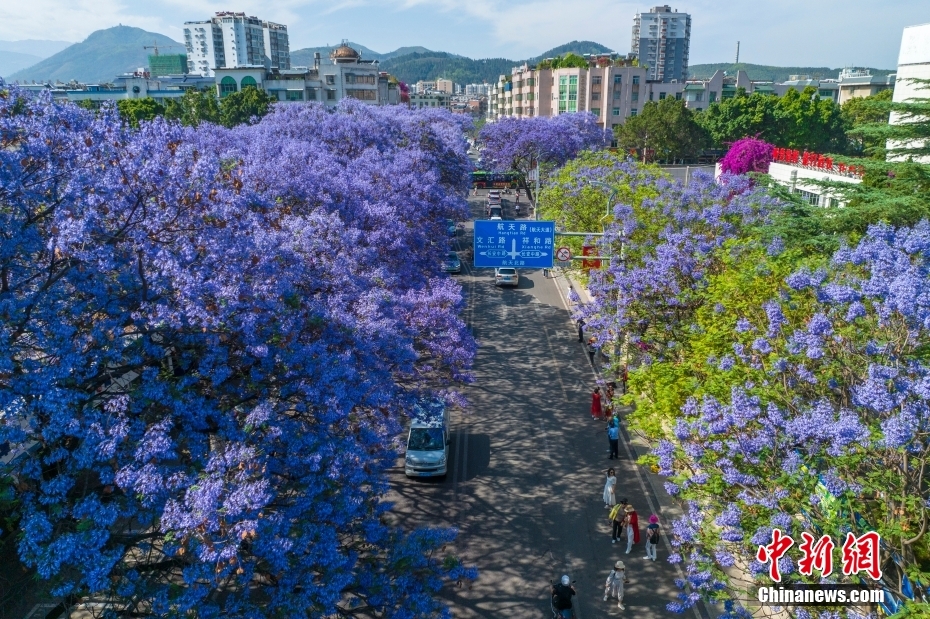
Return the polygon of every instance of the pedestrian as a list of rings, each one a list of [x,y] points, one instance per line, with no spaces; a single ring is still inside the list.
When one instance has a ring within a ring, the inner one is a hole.
[[[588,339],[587,348],[591,363],[593,364],[596,352],[596,337],[592,337]]]
[[[626,396],[627,392],[628,370],[627,365],[623,364],[621,371],[621,394]]]
[[[595,387],[592,394],[591,411],[592,419],[596,419],[600,417],[602,413],[601,404],[601,396],[599,387]]]
[[[640,534],[638,526],[638,516],[632,505],[627,505],[625,508],[626,518],[624,519],[627,536],[627,547],[626,554],[629,554],[632,548],[633,544],[638,544],[640,541]]]
[[[577,325],[578,337],[578,341],[580,342],[584,342],[583,335],[584,321],[583,319],[579,319]]]
[[[605,415],[606,418],[611,418],[613,415],[613,408],[614,386],[614,382],[608,382],[605,392],[605,399],[604,403]]]
[[[607,430],[608,440],[609,440],[610,452],[609,459],[619,458],[619,420],[615,416],[610,419]]]
[[[654,514],[649,517],[649,524],[646,529],[646,558],[656,562],[656,556],[657,545],[659,541],[659,528],[657,515]]]
[[[603,499],[605,503],[605,508],[611,508],[616,504],[615,495],[616,477],[614,468],[608,469],[603,493]]]
[[[605,590],[603,600],[606,601],[610,598],[616,597],[618,601],[618,609],[624,610],[623,602],[624,594],[624,585],[627,581],[625,574],[625,566],[623,561],[617,561],[608,576],[605,585]]]
[[[625,514],[625,508],[627,505],[627,498],[621,498],[618,504],[613,507],[609,513],[608,519],[611,525],[612,539],[612,543],[616,544],[620,540],[622,539],[623,529],[623,525],[626,519]]]

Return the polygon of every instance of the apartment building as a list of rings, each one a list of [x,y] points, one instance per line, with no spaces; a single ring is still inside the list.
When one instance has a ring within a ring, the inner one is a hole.
[[[647,78],[651,81],[684,83],[688,76],[688,68],[691,26],[691,15],[673,10],[667,5],[654,7],[647,13],[639,13],[635,15],[632,36],[631,53],[638,57],[641,63],[649,67]]]
[[[647,81],[648,69],[637,65],[632,58],[622,58],[614,54],[588,55],[589,67],[583,68],[535,69],[525,65],[513,68],[510,76],[501,76],[497,84],[491,87],[488,105],[488,119],[492,121],[502,117],[530,118],[536,116],[555,116],[562,113],[589,112],[597,116],[602,127],[609,128],[621,123],[629,116],[635,116],[647,101],[664,99],[667,95],[680,99],[683,85],[671,83],[654,83]]]
[[[216,68],[260,67],[283,70],[290,69],[289,43],[286,26],[248,16],[243,13],[219,12],[210,20],[185,22],[184,35],[188,56],[188,72],[212,77]]]
[[[411,93],[409,104],[411,108],[419,109],[426,108],[445,108],[449,110],[452,98],[452,94],[442,91],[432,91],[424,93]]]
[[[254,67],[218,68],[214,74],[218,97],[222,98],[249,86],[255,87],[265,91],[281,102],[295,102],[316,101],[328,106],[335,106],[343,98],[352,98],[374,105],[400,104],[400,93],[397,85],[388,74],[379,70],[378,61],[364,60],[357,51],[344,44],[331,51],[329,59],[323,59],[319,52],[315,53],[313,67],[297,67],[290,69],[266,69],[262,66]]]
[[[451,80],[443,78],[438,78],[435,83],[435,90],[441,92],[451,95],[455,94],[455,85]]]

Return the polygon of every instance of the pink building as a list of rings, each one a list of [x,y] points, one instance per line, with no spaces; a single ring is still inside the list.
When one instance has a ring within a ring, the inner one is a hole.
[[[524,65],[513,69],[510,76],[501,76],[498,84],[493,87],[489,99],[488,119],[493,120],[503,117],[526,118],[536,116],[554,116],[559,114],[584,111],[594,113],[606,129],[621,124],[627,117],[636,115],[648,100],[659,100],[667,96],[681,98],[684,85],[676,83],[647,82],[647,69],[637,65],[629,58],[619,58],[615,55],[587,56],[588,68],[535,69]]]

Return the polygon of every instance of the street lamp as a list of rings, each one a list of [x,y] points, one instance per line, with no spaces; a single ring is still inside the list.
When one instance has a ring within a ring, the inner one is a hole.
[[[602,225],[602,231],[606,232],[606,226],[602,224],[604,220],[612,215],[611,208],[612,201],[618,190],[607,183],[600,181],[589,181],[590,185],[609,190],[610,191],[607,202],[606,215],[601,219]]]

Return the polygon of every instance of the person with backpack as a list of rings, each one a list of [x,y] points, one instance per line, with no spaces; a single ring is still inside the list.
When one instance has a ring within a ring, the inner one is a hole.
[[[658,517],[654,514],[649,517],[649,524],[646,529],[646,558],[655,561],[657,557],[656,552],[659,539],[659,532]]]
[[[624,528],[623,526],[626,519],[625,514],[625,509],[627,506],[627,498],[622,498],[619,503],[612,508],[609,513],[608,519],[611,525],[612,531],[612,543],[617,543],[618,539],[622,538]]]
[[[617,561],[608,576],[605,585],[605,590],[603,600],[606,601],[610,598],[616,597],[619,609],[624,610],[623,602],[624,594],[624,585],[626,581],[625,572],[625,567],[623,561]]]

